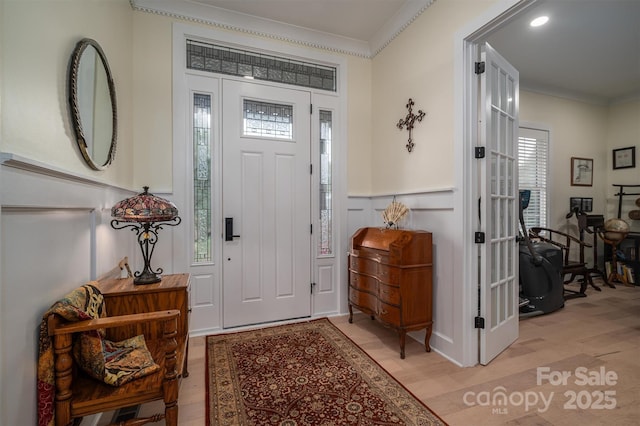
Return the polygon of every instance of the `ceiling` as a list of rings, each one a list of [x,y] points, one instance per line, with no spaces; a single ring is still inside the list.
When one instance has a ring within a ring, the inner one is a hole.
[[[411,0],[195,0],[195,2],[256,16],[301,27],[362,41],[369,41],[383,25],[407,3]]]
[[[640,95],[640,0],[557,0],[537,2],[486,39],[500,54],[519,70],[521,86],[528,89],[561,95],[599,103],[605,103],[624,98]],[[547,25],[536,28],[529,27],[530,20],[541,15],[549,16]]]
[[[640,95],[640,0],[540,0],[487,37],[487,41],[503,56],[519,70],[521,86],[528,89],[599,103],[606,103],[623,98]],[[172,7],[182,7],[186,14],[202,16],[202,11],[186,10],[196,5],[205,8],[228,28],[247,25],[246,31],[289,40],[296,39],[285,35],[294,32],[299,36],[305,32],[321,46],[344,46],[333,50],[364,56],[373,57],[421,13],[429,13],[428,8],[434,0],[196,0],[184,1],[172,0]],[[542,13],[550,17],[548,24],[538,28],[529,28],[528,21]],[[163,1],[133,0],[134,5],[157,5]],[[303,44],[316,44],[300,39]]]

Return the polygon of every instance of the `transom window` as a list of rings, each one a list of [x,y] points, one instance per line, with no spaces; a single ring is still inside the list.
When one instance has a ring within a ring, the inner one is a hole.
[[[336,91],[336,80],[337,68],[259,53],[191,40],[187,40],[186,53],[186,60],[187,68],[191,69],[251,78],[299,86],[332,91]]]

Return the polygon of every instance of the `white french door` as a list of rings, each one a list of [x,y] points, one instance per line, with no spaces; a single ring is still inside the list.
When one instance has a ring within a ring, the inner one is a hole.
[[[256,83],[224,79],[223,84],[222,166],[223,198],[223,328],[311,316],[311,220],[310,129],[311,125],[310,104],[310,91],[279,88]]]
[[[485,158],[480,165],[480,206],[481,228],[485,235],[485,243],[480,245],[480,317],[484,319],[484,327],[480,327],[480,362],[486,365],[518,338],[518,248],[516,243],[519,199],[518,194],[517,156],[519,72],[486,43],[481,50],[482,60],[485,64],[485,72],[481,74],[480,117],[480,145],[485,146]]]

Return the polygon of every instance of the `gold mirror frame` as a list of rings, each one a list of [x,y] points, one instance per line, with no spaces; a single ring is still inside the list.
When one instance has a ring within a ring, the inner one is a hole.
[[[115,157],[117,138],[117,113],[115,87],[109,66],[105,55],[101,47],[95,40],[84,38],[77,43],[71,57],[69,73],[69,101],[72,122],[78,146],[83,157],[88,166],[95,170],[103,170],[112,163]]]

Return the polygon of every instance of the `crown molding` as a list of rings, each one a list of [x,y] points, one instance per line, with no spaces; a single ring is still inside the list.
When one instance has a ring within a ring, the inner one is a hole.
[[[436,0],[408,0],[404,5],[375,35],[370,41],[363,41],[296,26],[187,0],[130,0],[131,7],[135,10],[208,25],[258,36],[348,55],[366,58],[372,58],[383,49]]]
[[[588,95],[582,92],[540,84],[535,84],[524,82],[520,82],[520,90],[538,94],[560,98],[578,102],[601,106],[608,106],[630,102],[636,102],[640,101],[640,90],[634,91],[618,97],[612,98],[594,95]]]
[[[542,95],[555,97],[595,105],[603,106],[608,104],[608,99],[599,96],[591,95],[587,95],[583,93],[574,91],[564,88],[542,84],[520,81],[520,89],[532,93],[536,93]]]
[[[437,0],[408,0],[403,6],[392,18],[388,20],[378,32],[369,40],[370,50],[369,58],[375,57],[379,53],[394,39],[412,23],[429,7]]]

